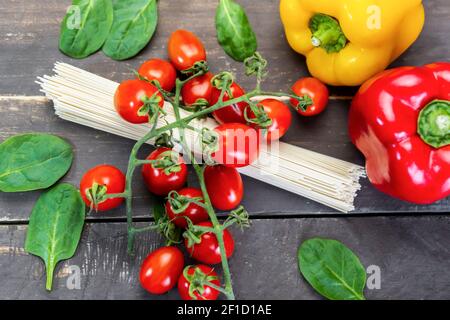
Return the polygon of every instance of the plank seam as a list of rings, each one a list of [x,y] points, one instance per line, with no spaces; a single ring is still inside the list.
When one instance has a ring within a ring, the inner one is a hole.
[[[16,95],[0,95],[0,101],[27,101],[44,102],[48,102],[50,101],[47,97],[43,96],[36,96]],[[329,97],[329,100],[336,101],[343,101],[352,100],[354,96],[336,96],[334,95]]]
[[[314,216],[306,214],[295,214],[291,215],[287,214],[278,215],[250,216],[250,220],[278,220],[301,219],[319,219],[342,218],[400,218],[423,217],[448,217],[448,212],[402,212],[390,213],[384,212],[386,213],[370,213],[338,214],[318,214]],[[123,223],[127,223],[126,218],[87,218],[85,222],[90,224]],[[11,226],[28,225],[29,220],[12,220],[8,221],[0,221],[0,226]],[[133,219],[135,223],[155,222],[153,218],[146,218],[142,217]],[[218,217],[221,220],[225,220],[226,216],[223,215]]]

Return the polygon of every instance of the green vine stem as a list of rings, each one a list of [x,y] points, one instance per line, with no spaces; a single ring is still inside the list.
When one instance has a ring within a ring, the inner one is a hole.
[[[195,225],[191,226],[196,232],[210,232],[214,233],[219,244],[221,256],[224,281],[224,288],[215,285],[211,283],[210,286],[226,295],[228,299],[233,300],[235,296],[233,291],[231,275],[227,258],[223,236],[223,231],[228,227],[235,223],[240,219],[232,214],[222,225],[220,222],[211,203],[206,187],[204,176],[204,167],[197,162],[193,153],[187,146],[185,134],[185,130],[197,130],[188,124],[196,118],[202,118],[219,109],[235,104],[246,101],[256,96],[289,97],[296,99],[301,99],[301,97],[295,95],[278,92],[263,92],[260,88],[262,80],[266,74],[265,68],[267,63],[258,53],[246,63],[247,70],[247,74],[256,76],[256,88],[252,91],[240,97],[224,101],[224,96],[232,82],[227,80],[228,85],[222,87],[218,102],[214,105],[181,118],[180,112],[180,108],[183,108],[180,101],[181,90],[188,81],[207,72],[207,67],[198,68],[193,75],[185,80],[181,80],[177,79],[176,84],[175,95],[162,91],[165,100],[172,103],[174,112],[176,117],[175,121],[158,128],[157,127],[159,112],[151,118],[155,120],[150,131],[137,142],[132,149],[129,160],[126,176],[126,187],[123,193],[111,195],[106,195],[105,198],[122,197],[126,199],[126,207],[128,238],[128,253],[133,254],[135,236],[139,233],[158,229],[158,224],[153,224],[145,227],[135,228],[133,221],[132,194],[132,186],[133,176],[137,167],[149,163],[149,161],[138,159],[137,154],[141,147],[148,141],[156,138],[174,129],[179,130],[180,142],[184,153],[190,157],[191,162],[198,177],[199,183],[203,194],[204,206],[208,214],[212,224],[212,228],[200,227]],[[230,73],[222,73],[226,76]]]

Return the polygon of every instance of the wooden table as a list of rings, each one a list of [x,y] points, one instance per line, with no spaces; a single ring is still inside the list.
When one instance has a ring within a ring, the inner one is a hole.
[[[300,243],[308,238],[318,236],[340,239],[358,254],[365,266],[376,265],[381,268],[381,289],[365,291],[368,299],[450,299],[450,273],[448,269],[450,258],[450,203],[449,198],[429,206],[418,206],[395,200],[378,192],[366,180],[356,203],[356,211],[347,215],[249,178],[245,178],[246,195],[243,203],[250,213],[253,225],[243,233],[235,229],[236,251],[231,263],[236,296],[241,299],[315,299],[320,298],[299,275],[296,260],[296,251]],[[160,22],[154,39],[140,55],[130,61],[116,62],[99,53],[84,60],[73,60],[58,52],[59,24],[70,1],[50,0],[45,1],[1,0],[0,8],[0,141],[17,133],[33,131],[54,133],[67,139],[73,144],[76,153],[74,165],[64,181],[77,185],[84,171],[99,163],[110,163],[125,170],[132,141],[63,121],[53,114],[52,104],[43,97],[34,81],[38,75],[49,74],[55,61],[68,62],[118,82],[131,76],[130,68],[137,68],[146,58],[166,56],[166,42],[171,32],[179,28],[191,29],[205,42],[213,72],[227,68],[234,72],[243,86],[250,87],[251,83],[243,74],[241,65],[228,58],[216,42],[213,19],[217,0],[191,0],[163,1],[159,2]],[[151,296],[139,287],[137,276],[140,263],[149,252],[162,244],[161,238],[153,233],[139,236],[135,257],[126,254],[126,227],[123,209],[101,214],[93,214],[88,217],[81,243],[75,256],[58,267],[53,292],[44,291],[44,268],[40,259],[26,254],[23,247],[29,214],[40,192],[0,195],[0,299],[91,299],[170,299],[179,297],[175,291],[160,297]],[[239,0],[246,8],[259,40],[259,50],[270,62],[270,76],[265,85],[268,90],[287,90],[296,79],[307,74],[304,59],[293,52],[286,43],[278,12],[278,0]],[[284,141],[363,165],[363,159],[347,138],[346,118],[353,88],[332,88],[333,98],[326,113],[314,119],[296,118]],[[427,19],[425,29],[420,38],[393,66],[416,65],[449,59],[450,5],[447,0],[425,0]],[[136,216],[143,223],[149,223],[151,201],[139,178],[136,184]],[[73,265],[81,267],[81,290],[67,288],[66,279]]]

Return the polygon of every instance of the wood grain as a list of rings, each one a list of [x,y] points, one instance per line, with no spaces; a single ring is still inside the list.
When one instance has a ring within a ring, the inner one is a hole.
[[[237,299],[321,299],[298,273],[296,253],[298,247],[303,241],[312,237],[337,238],[351,248],[361,259],[364,266],[375,265],[381,268],[381,290],[366,290],[367,299],[450,299],[450,277],[448,270],[450,251],[447,244],[450,217],[392,218],[380,218],[255,220],[250,228],[243,233],[239,230],[232,230],[236,240],[236,250],[230,262]],[[0,265],[2,284],[0,288],[0,299],[178,299],[176,289],[163,296],[151,296],[139,287],[138,278],[139,266],[147,254],[161,244],[161,239],[153,233],[141,235],[138,239],[135,257],[126,255],[125,223],[97,223],[86,225],[82,240],[75,257],[58,265],[53,293],[45,293],[43,264],[38,258],[26,254],[23,250],[23,241],[27,226],[0,226]],[[68,290],[67,286],[68,266],[77,265],[81,271],[81,289]]]
[[[159,6],[160,21],[155,36],[147,48],[136,58],[119,63],[108,58],[100,52],[84,60],[76,60],[65,56],[58,51],[59,25],[70,2],[57,0],[38,1],[18,0],[5,0],[0,2],[0,95],[39,95],[38,88],[34,83],[36,77],[49,72],[55,61],[65,61],[116,81],[131,77],[130,69],[137,68],[143,61],[152,57],[166,57],[166,43],[170,33],[179,28],[186,28],[196,33],[204,41],[213,72],[228,68],[237,74],[237,78],[244,87],[250,88],[252,84],[243,74],[241,64],[235,62],[225,54],[217,43],[214,27],[214,17],[217,0],[192,0],[160,1]],[[281,22],[279,18],[278,0],[257,0],[258,6],[251,0],[239,1],[246,9],[259,41],[259,50],[269,61],[271,75],[266,84],[266,89],[287,91],[291,84],[300,77],[307,75],[304,58],[295,53],[287,44]],[[450,7],[447,0],[425,0],[427,15],[426,25],[421,37],[394,65],[419,65],[440,60],[449,60],[450,47],[446,46],[450,29],[450,23],[445,23],[450,15]],[[335,94],[348,95],[354,92],[355,88],[332,88]]]
[[[243,203],[252,216],[253,226],[243,234],[235,229],[236,251],[231,263],[237,297],[243,299],[314,299],[319,298],[298,274],[296,256],[297,246],[307,238],[318,236],[340,239],[358,254],[365,266],[372,264],[380,266],[382,274],[381,290],[370,290],[366,292],[368,299],[450,299],[450,279],[448,271],[450,256],[448,245],[450,217],[435,215],[450,213],[450,198],[429,206],[410,205],[378,193],[366,180],[356,204],[356,213],[365,217],[325,218],[326,214],[337,214],[332,209],[245,177],[245,198]],[[217,0],[183,0],[159,2],[160,23],[151,44],[136,58],[118,63],[99,53],[83,60],[74,60],[58,52],[59,25],[70,1],[50,0],[45,1],[1,0],[0,5],[0,141],[14,134],[32,131],[55,133],[69,140],[75,148],[76,157],[72,169],[63,180],[77,185],[84,170],[101,163],[111,163],[122,169],[126,168],[131,141],[59,120],[53,114],[51,104],[43,98],[35,81],[37,76],[50,73],[55,60],[67,62],[116,81],[132,77],[132,70],[150,57],[166,57],[166,41],[171,32],[179,28],[187,28],[198,34],[205,44],[213,73],[226,68],[234,72],[242,85],[249,89],[253,84],[243,74],[241,65],[227,57],[217,43],[214,30],[214,13]],[[40,260],[25,253],[23,247],[28,218],[39,192],[0,195],[0,299],[177,299],[176,292],[161,296],[150,296],[138,287],[137,276],[140,262],[153,249],[161,245],[161,239],[153,233],[142,235],[139,239],[135,258],[126,254],[125,229],[123,208],[103,214],[93,214],[88,219],[81,244],[74,258],[59,266],[54,293],[45,293],[43,266]],[[246,9],[259,39],[259,51],[268,59],[271,74],[264,85],[267,90],[286,91],[295,80],[308,74],[303,58],[292,51],[287,44],[279,17],[277,0],[240,0]],[[356,88],[330,88],[334,96],[347,98],[332,101],[326,113],[314,119],[301,119],[297,116],[285,141],[362,165],[363,159],[349,141],[346,128],[349,99],[355,92]],[[448,0],[425,0],[427,18],[424,31],[419,39],[393,66],[422,64],[449,59],[450,7]],[[135,196],[135,216],[149,221],[152,202],[140,179],[136,179]],[[82,290],[66,289],[67,269],[69,265],[78,265],[82,272]],[[420,216],[398,217],[394,215],[417,213],[428,214]],[[375,213],[387,217],[371,217],[366,213]],[[146,147],[142,152],[143,156],[152,149]],[[192,175],[190,183],[196,184]]]
[[[28,131],[53,133],[65,138],[75,147],[75,158],[72,168],[63,180],[77,186],[84,172],[90,168],[99,164],[106,163],[114,165],[126,172],[129,154],[133,145],[132,141],[61,120],[54,115],[51,102],[5,101],[0,106],[1,122],[9,124],[0,128],[0,141],[12,135]],[[311,120],[305,120],[296,116],[290,131],[284,139],[284,141],[352,162],[362,164],[364,160],[349,141],[346,131],[346,108],[345,101],[332,101],[327,112],[322,117]],[[335,214],[334,210],[309,200],[244,176],[245,192],[243,204],[252,216],[281,215],[308,215]],[[429,206],[415,205],[396,200],[381,193],[374,189],[367,180],[363,180],[363,187],[356,201],[356,210],[352,213],[377,213],[398,212],[396,213],[415,212],[441,213],[449,211],[450,203],[448,198]],[[0,221],[26,221],[40,192],[10,194],[0,193]],[[134,191],[135,197],[135,217],[149,218],[149,209],[152,204],[152,200],[137,172]],[[91,214],[91,218],[124,218],[124,207],[111,212]],[[143,159],[152,149],[146,146],[142,150],[141,155]],[[195,175],[191,174],[189,184],[197,186]]]

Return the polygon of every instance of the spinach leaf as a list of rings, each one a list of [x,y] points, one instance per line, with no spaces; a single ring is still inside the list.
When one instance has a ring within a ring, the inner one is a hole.
[[[301,273],[313,288],[319,293],[325,297],[332,300],[365,300],[363,293],[366,281],[366,272],[359,259],[354,253],[339,241],[327,239],[314,238],[306,241],[300,247],[298,253],[298,261]]]
[[[71,258],[74,254],[80,239],[85,217],[85,205],[77,189],[69,184],[59,184],[43,194],[38,200],[32,212],[29,223],[25,244],[25,250],[29,253],[40,257],[45,261],[47,278],[46,285],[46,290],[51,290],[54,269],[59,261]]]
[[[216,12],[216,28],[218,41],[228,55],[234,59],[241,62],[255,53],[257,49],[257,41],[255,33],[254,33],[243,8],[233,0],[220,0],[220,2]]]
[[[73,0],[72,5],[69,9],[62,23],[61,28],[59,46],[61,51],[67,55],[74,58],[84,58],[96,52],[102,47],[107,38],[113,22],[113,8],[111,0]]]
[[[120,0],[116,0],[113,5],[114,11],[114,21],[109,35],[103,47],[103,52],[108,56],[116,60],[124,60],[132,57],[139,53],[148,43],[151,39],[156,29],[158,19],[157,4],[157,0],[132,0],[126,1]]]
[[[48,188],[58,181],[69,169],[72,163],[73,157],[73,151],[71,145],[59,137],[47,134],[30,133],[30,134],[17,135],[6,140],[0,145],[0,191],[5,192],[20,192]]]

